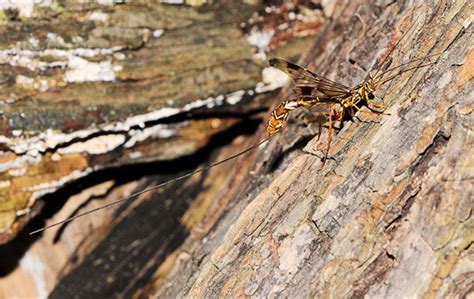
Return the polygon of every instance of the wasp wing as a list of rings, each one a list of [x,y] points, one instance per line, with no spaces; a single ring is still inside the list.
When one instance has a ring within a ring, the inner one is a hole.
[[[269,60],[269,65],[277,68],[291,76],[296,84],[295,89],[294,87],[295,92],[299,98],[308,98],[319,97],[321,101],[322,99],[329,100],[337,98],[345,97],[351,94],[351,89],[339,83],[329,80],[293,63],[280,59],[273,58]]]

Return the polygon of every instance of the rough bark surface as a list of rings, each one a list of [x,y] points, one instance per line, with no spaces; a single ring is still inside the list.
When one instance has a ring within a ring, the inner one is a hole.
[[[337,5],[332,21],[323,28],[305,57],[300,63],[317,72],[349,85],[361,82],[372,65],[389,53],[405,31],[410,31],[391,55],[392,66],[429,54],[443,53],[433,65],[405,73],[376,92],[387,105],[386,115],[361,114],[362,122],[347,122],[332,144],[330,159],[321,171],[321,150],[325,145],[325,134],[319,140],[309,133],[312,126],[304,126],[297,113],[291,116],[293,121],[261,151],[252,155],[253,167],[244,166],[229,184],[227,212],[205,239],[176,251],[173,264],[164,266],[157,274],[149,294],[159,297],[187,296],[191,298],[214,297],[374,297],[404,298],[415,297],[459,298],[473,294],[474,271],[472,243],[474,239],[472,179],[473,167],[473,63],[472,22],[473,6],[471,1],[413,2],[382,2],[372,3],[351,1],[345,5]],[[280,100],[287,98],[291,92],[281,93]]]
[[[134,164],[177,159],[194,153],[205,146],[213,135],[230,129],[239,121],[267,108],[268,104],[254,95],[276,89],[274,82],[262,82],[262,69],[267,66],[265,61],[254,57],[256,50],[239,24],[246,24],[254,11],[258,11],[262,6],[238,2],[205,6],[200,9],[187,6],[165,5],[146,1],[117,5],[94,3],[79,4],[73,1],[51,5],[36,5],[30,10],[21,4],[4,5],[1,17],[0,62],[1,79],[0,154],[0,244],[10,240],[31,219],[39,199],[46,194],[54,193],[67,183],[76,181],[100,170]],[[294,35],[280,35],[280,44],[272,47],[275,51],[300,53],[300,48],[306,46],[309,39],[297,40]],[[323,19],[320,13],[305,20],[294,22],[301,32],[308,34],[320,25]]]
[[[384,115],[361,113],[358,120],[346,122],[333,139],[329,159],[321,171],[321,156],[326,144],[326,131],[317,139],[317,124],[308,122],[303,111],[295,111],[284,130],[258,149],[232,162],[186,180],[140,196],[137,200],[77,221],[30,240],[21,234],[1,248],[2,257],[11,254],[14,258],[2,261],[2,292],[5,297],[50,294],[51,298],[103,296],[132,297],[188,297],[192,298],[237,297],[427,297],[458,298],[472,294],[474,281],[473,247],[474,227],[472,212],[474,58],[472,17],[474,10],[471,1],[401,2],[361,0],[310,5],[294,13],[301,22],[288,22],[291,32],[300,32],[302,37],[316,33],[299,64],[346,85],[354,85],[363,81],[370,69],[389,54],[392,67],[429,54],[444,53],[431,59],[435,64],[404,73],[376,91],[388,106]],[[148,69],[156,57],[167,61],[169,54],[160,55],[164,45],[148,50],[149,40],[137,42],[121,29],[117,35],[111,28],[91,30],[135,45],[127,55],[125,71],[141,67],[123,83],[99,83],[89,92],[82,83],[69,84],[59,91],[64,100],[78,98],[79,108],[87,110],[88,93],[110,88],[109,100],[127,108],[116,117],[110,114],[98,131],[84,140],[111,134],[107,126],[128,117],[127,97],[140,98],[147,104],[132,114],[161,109],[172,94],[166,91],[171,88],[184,103],[176,105],[181,109],[199,99],[215,98],[243,90],[250,101],[199,110],[195,116],[186,116],[180,111],[175,118],[153,119],[143,129],[159,125],[157,129],[189,130],[170,139],[153,135],[155,142],[146,141],[137,148],[154,162],[132,167],[122,148],[98,155],[85,152],[79,154],[85,165],[123,165],[88,177],[90,181],[79,181],[49,197],[42,198],[46,205],[34,226],[50,223],[75,213],[100,205],[103,199],[116,199],[182,173],[224,158],[258,142],[265,135],[259,112],[269,104],[292,97],[290,86],[278,94],[251,96],[259,87],[262,64],[258,63],[246,38],[256,22],[260,28],[274,29],[283,23],[278,17],[290,14],[244,4],[228,15],[230,25],[217,29],[216,20],[228,10],[215,5],[210,11],[168,6],[158,13],[145,5],[111,6],[106,15],[136,9],[141,11],[138,28],[149,34],[167,26],[153,26],[149,15],[169,16],[169,25],[189,15],[193,22],[171,29],[172,44],[191,38],[189,52],[204,42],[203,53],[217,44],[222,51],[207,58],[195,70],[189,61],[196,53],[169,65],[169,72]],[[276,30],[267,56],[293,58],[307,45]],[[11,238],[24,223],[18,222],[18,210],[24,210],[31,193],[14,204],[7,200],[5,228],[4,241]],[[220,69],[211,80],[203,78],[205,92],[197,94],[187,94],[187,83],[210,64]],[[11,150],[16,133],[23,125],[4,130],[6,154],[22,156],[22,152]],[[79,21],[103,6],[73,6],[76,16],[86,7],[86,13]],[[69,134],[95,126],[95,120],[83,128],[59,128],[61,132]],[[163,72],[168,74],[167,84],[151,79]],[[188,66],[192,69],[181,80],[171,80]],[[44,99],[49,91],[40,91],[28,101]],[[133,181],[132,172],[155,175]],[[261,20],[251,10],[276,17]],[[23,176],[6,171],[4,181]],[[58,177],[66,177],[77,168],[72,166]],[[25,282],[35,285],[34,289],[23,291]],[[18,100],[22,109],[32,109],[26,102]],[[322,14],[331,17],[321,27]],[[403,41],[391,52],[399,39],[408,31]],[[14,84],[31,82],[18,77]],[[20,111],[11,109],[8,120]],[[127,140],[134,137],[122,128]],[[204,27],[190,26],[203,21]],[[78,26],[86,31],[96,27]],[[63,201],[73,195],[62,208]]]
[[[312,42],[312,36],[324,21],[324,12],[307,1],[274,2],[278,11],[262,14],[265,8],[261,2],[215,2],[208,5],[194,1],[184,5],[169,5],[156,1],[134,1],[130,3],[59,1],[49,3],[13,2],[0,3],[0,101],[0,257],[0,297],[44,297],[52,291],[51,297],[131,295],[143,288],[166,257],[184,242],[190,231],[212,210],[222,213],[225,202],[220,206],[214,200],[236,165],[236,161],[184,181],[142,196],[135,202],[107,210],[40,235],[28,236],[29,231],[98,206],[105,200],[116,200],[136,191],[238,152],[246,146],[246,142],[255,131],[282,81],[273,80],[275,72],[268,72],[264,51],[273,55],[296,59]],[[210,227],[217,217],[206,222]],[[290,10],[296,17],[289,21]],[[284,22],[286,27],[274,28]]]

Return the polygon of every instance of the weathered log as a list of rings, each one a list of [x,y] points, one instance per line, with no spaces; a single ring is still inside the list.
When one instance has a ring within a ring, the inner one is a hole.
[[[317,124],[306,123],[302,112],[292,113],[290,123],[264,147],[230,164],[142,197],[115,210],[102,211],[97,217],[79,220],[58,231],[48,231],[29,249],[23,259],[23,272],[17,268],[17,279],[37,270],[31,267],[40,258],[59,259],[47,281],[52,297],[100,295],[175,297],[335,297],[462,297],[472,291],[473,278],[472,251],[473,234],[472,205],[472,123],[473,77],[472,21],[473,5],[467,1],[428,3],[421,1],[413,3],[348,1],[321,7],[332,19],[321,28],[300,64],[347,85],[361,82],[371,67],[389,54],[404,32],[410,32],[390,55],[392,66],[434,53],[443,53],[433,65],[405,73],[376,92],[387,105],[386,115],[360,114],[361,121],[346,122],[333,140],[329,162],[320,170],[326,134],[316,139]],[[195,155],[173,161],[168,166],[159,162],[151,167],[167,166],[184,172],[187,166],[218,160],[260,140],[264,134],[264,124],[252,138],[233,137],[253,132],[239,119],[235,125],[217,135],[217,144],[231,144],[219,150],[212,141]],[[107,197],[114,198],[173,176],[163,173],[110,191],[108,181],[88,192],[100,194],[111,192]],[[85,191],[72,199],[94,206]],[[286,88],[277,99],[282,100],[291,96],[291,88]],[[41,252],[67,247],[66,242],[73,243],[67,255],[64,250]],[[66,264],[69,253],[76,258]],[[70,215],[70,202],[67,209],[60,212]],[[63,218],[55,212],[52,221]],[[56,237],[60,242],[50,245]]]
[[[139,163],[174,159],[191,154],[205,145],[211,136],[234,125],[239,118],[246,117],[269,106],[266,102],[253,99],[256,93],[278,87],[266,86],[261,74],[265,62],[254,57],[255,50],[239,28],[259,6],[236,3],[227,6],[215,5],[199,11],[191,7],[162,5],[144,2],[124,5],[77,4],[69,3],[62,6],[34,6],[34,10],[25,12],[21,5],[4,16],[0,44],[0,66],[2,74],[0,137],[1,184],[0,243],[10,240],[30,219],[38,199],[45,194],[53,193],[66,183],[74,181],[98,170]],[[306,45],[290,42],[286,49],[294,51]],[[299,21],[300,28],[313,27],[321,22],[321,17],[309,25]],[[293,37],[286,36],[282,40],[288,43]]]
[[[314,45],[300,62],[304,66],[348,85],[362,82],[371,66],[387,56],[404,32],[411,31],[391,54],[392,66],[430,54],[441,53],[435,64],[403,74],[376,92],[388,106],[387,115],[361,114],[361,122],[346,123],[333,142],[329,160],[323,170],[319,171],[326,136],[314,139],[295,113],[291,116],[294,121],[263,150],[251,156],[255,166],[245,165],[236,172],[252,175],[238,176],[229,184],[228,211],[204,239],[186,243],[164,263],[149,286],[148,294],[158,297],[297,297],[387,297],[392,298],[425,297],[457,298],[472,295],[474,266],[472,262],[474,233],[472,189],[473,151],[473,73],[472,22],[473,4],[469,1],[428,2],[352,2],[337,5],[331,22],[316,37]],[[288,89],[280,96],[281,101],[291,95]],[[262,127],[255,140],[264,134]]]
[[[226,201],[218,201],[237,161],[182,182],[143,196],[118,208],[106,210],[33,237],[27,235],[31,230],[100,205],[103,199],[116,200],[131,193],[243,150],[268,107],[278,83],[265,78],[264,50],[294,59],[310,44],[312,36],[323,21],[321,9],[309,9],[303,1],[297,1],[307,12],[288,22],[286,28],[274,29],[276,23],[286,22],[275,11],[252,21],[254,12],[266,9],[261,3],[217,3],[197,8],[136,1],[119,5],[69,2],[50,6],[37,4],[29,8],[12,2],[1,17],[1,92],[2,106],[0,148],[0,189],[0,240],[1,270],[0,288],[3,296],[44,296],[54,290],[53,295],[131,295],[142,288],[168,255],[182,244],[191,230],[205,222],[203,234],[217,222],[224,209]],[[295,5],[279,4],[279,12],[295,9]],[[134,258],[135,252],[143,258]]]

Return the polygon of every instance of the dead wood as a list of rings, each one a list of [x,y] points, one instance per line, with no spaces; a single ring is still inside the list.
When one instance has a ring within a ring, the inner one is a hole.
[[[473,222],[472,217],[472,129],[473,75],[472,23],[473,5],[468,1],[436,2],[387,2],[347,1],[308,5],[309,9],[329,18],[323,23],[294,24],[290,29],[310,37],[311,45],[299,43],[308,38],[286,40],[284,34],[276,34],[272,40],[274,47],[267,55],[293,59],[305,48],[299,64],[348,86],[360,83],[372,67],[389,53],[404,32],[410,32],[390,56],[391,66],[433,53],[442,53],[431,66],[405,73],[376,92],[387,105],[386,115],[360,114],[360,121],[346,122],[333,140],[329,160],[320,171],[326,131],[317,139],[317,125],[307,122],[303,111],[292,113],[288,126],[265,146],[232,163],[144,196],[115,210],[104,211],[92,219],[81,219],[57,231],[48,232],[22,249],[28,261],[42,260],[52,270],[47,275],[47,289],[52,298],[96,296],[138,297],[142,296],[203,298],[209,297],[462,297],[472,291],[474,269],[472,263]],[[128,149],[120,147],[101,156],[83,153],[79,167],[72,163],[68,171],[91,165],[108,165],[118,159],[111,172],[123,169],[123,174],[144,169],[120,166],[133,164],[125,153],[150,153],[147,174],[156,173],[135,182],[132,178],[117,183],[117,177],[99,172],[99,185],[78,193],[67,191],[65,199],[76,193],[60,212],[56,209],[46,218],[52,222],[65,214],[99,205],[97,198],[116,199],[176,175],[166,169],[182,173],[233,154],[260,140],[266,133],[260,110],[291,96],[291,85],[278,94],[262,95],[264,104],[256,105],[252,96],[240,106],[194,110],[194,116],[178,116],[169,123],[179,136],[170,140],[160,138]],[[177,105],[181,108],[193,100],[257,88],[262,68],[245,39],[251,27],[233,31],[242,19],[253,19],[246,5],[232,10],[240,13],[229,14],[229,25],[218,30],[215,23],[225,10],[189,10],[191,21],[178,18],[179,25],[170,37],[176,42],[183,38],[205,34],[209,43],[201,48],[202,65],[217,65],[212,72],[218,80],[197,93],[189,93]],[[124,110],[112,122],[121,119],[136,107],[127,103],[130,96],[153,102],[137,108],[137,115],[162,108],[170,94],[189,91],[184,87],[201,69],[190,64],[187,74],[176,71],[188,66],[190,56],[171,65],[171,69],[156,71],[143,61],[167,60],[167,55],[159,56],[160,47],[141,37],[136,39],[118,35],[133,54],[126,70],[136,70],[123,81],[109,87],[112,93],[103,99],[117,102]],[[87,110],[89,96],[81,95],[85,87],[72,84],[57,91],[66,99],[78,98],[78,108]],[[3,281],[18,286],[33,270],[17,268]],[[12,238],[22,225],[16,216],[5,225],[9,230],[3,240]],[[170,81],[176,73],[182,79],[159,85],[154,78],[164,71]],[[134,8],[146,16],[146,8],[131,5],[111,11],[112,15]],[[13,209],[10,205],[7,213],[15,213],[25,207],[27,195]],[[38,101],[47,99],[48,90],[31,97]],[[262,28],[276,28],[278,22],[270,19]],[[113,29],[102,28],[94,33],[109,36]],[[97,83],[90,92],[101,92],[104,83]],[[90,128],[92,121],[83,128],[69,127],[71,132]],[[214,45],[219,51],[205,54],[206,49]],[[102,129],[110,123],[105,121],[98,134],[110,135]],[[5,129],[5,136],[13,138],[13,130]],[[192,39],[190,45],[201,44],[201,39]],[[51,158],[44,163],[54,170]],[[67,175],[62,172],[47,182]],[[227,48],[226,41],[233,39],[235,43]],[[160,119],[148,126],[163,125]],[[201,27],[187,26],[196,21]],[[20,101],[21,108],[32,108]],[[155,22],[143,16],[144,22]],[[230,59],[230,64],[219,64]]]

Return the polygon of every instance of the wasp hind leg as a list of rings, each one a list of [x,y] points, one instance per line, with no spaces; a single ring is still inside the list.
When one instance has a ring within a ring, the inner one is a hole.
[[[336,105],[332,105],[330,111],[327,115],[328,115],[328,131],[327,144],[326,151],[325,151],[322,164],[320,168],[321,169],[323,168],[325,164],[329,154],[330,146],[331,141],[333,132],[333,122],[338,120],[341,119],[340,114],[344,112],[343,108],[338,111],[336,109]]]
[[[322,125],[323,125],[322,121],[319,121],[318,124],[318,135],[317,139],[319,142],[321,134],[322,130]]]

